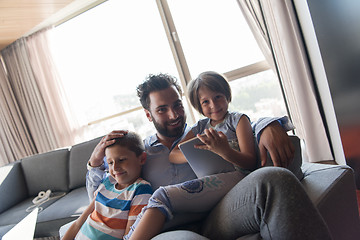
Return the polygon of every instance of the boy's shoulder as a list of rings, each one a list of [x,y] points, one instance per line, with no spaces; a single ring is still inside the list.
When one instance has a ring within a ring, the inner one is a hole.
[[[137,194],[152,194],[152,188],[150,183],[145,180],[141,178],[138,178],[132,185],[133,190],[136,190]]]
[[[133,183],[136,184],[137,186],[144,185],[152,185],[147,181],[145,180],[140,177]]]

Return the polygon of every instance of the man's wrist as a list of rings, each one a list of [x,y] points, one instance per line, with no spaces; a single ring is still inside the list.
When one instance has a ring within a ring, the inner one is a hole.
[[[90,159],[87,163],[87,170],[90,170],[94,168],[104,168],[104,164],[103,161],[100,165],[96,166],[91,165]]]

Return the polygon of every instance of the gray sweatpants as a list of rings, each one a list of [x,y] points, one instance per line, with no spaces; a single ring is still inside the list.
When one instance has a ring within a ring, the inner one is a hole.
[[[159,207],[168,218],[170,222],[177,218],[172,219],[172,215],[184,211],[189,213],[196,212],[210,212],[203,224],[202,235],[210,239],[236,239],[245,235],[260,233],[262,239],[290,239],[294,240],[313,239],[331,239],[327,226],[318,211],[312,203],[297,178],[287,169],[276,167],[264,167],[253,172],[244,178],[238,173],[216,175],[190,181],[180,184],[165,187],[155,191],[148,207]],[[164,239],[170,237],[172,232],[158,235],[155,239]],[[192,232],[185,232],[187,239],[191,239]],[[199,239],[199,235],[194,233],[194,239]],[[206,185],[207,180],[213,184]],[[176,230],[176,234],[182,233]]]

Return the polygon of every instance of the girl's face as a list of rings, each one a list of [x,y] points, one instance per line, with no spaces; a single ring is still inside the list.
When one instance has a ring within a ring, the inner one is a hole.
[[[221,123],[224,119],[227,113],[228,109],[228,102],[225,95],[221,93],[212,91],[206,87],[200,87],[198,91],[199,102],[200,102],[203,114],[207,117],[211,119],[211,125],[214,126],[219,123]]]

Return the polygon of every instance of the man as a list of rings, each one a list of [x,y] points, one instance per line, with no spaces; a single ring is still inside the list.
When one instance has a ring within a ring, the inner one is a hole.
[[[235,239],[243,235],[260,233],[261,237],[267,239],[330,239],[327,227],[295,177],[287,170],[283,168],[262,168],[251,173],[236,185],[210,213],[204,222],[202,234],[212,239]],[[186,134],[189,129],[186,124],[186,116],[181,98],[181,90],[174,77],[163,74],[151,75],[137,88],[138,96],[148,119],[153,123],[157,131],[155,135],[147,137],[144,141],[148,159],[143,168],[143,178],[150,182],[154,190],[161,186],[179,183],[197,178],[188,164],[173,164],[169,162],[168,157],[171,150]],[[293,157],[294,149],[284,129],[289,130],[290,125],[285,117],[278,119],[264,119],[255,125],[255,132],[259,141],[259,147],[262,165],[266,164],[266,156],[268,151],[275,166],[286,167]],[[103,160],[105,147],[112,144],[115,138],[121,137],[127,132],[123,131],[114,131],[104,137],[95,148],[88,163],[90,171],[87,176],[87,188],[90,198],[104,176]],[[189,221],[189,218],[181,219],[175,217],[174,224]],[[199,220],[196,216],[193,220]],[[166,234],[167,238],[172,237]]]

